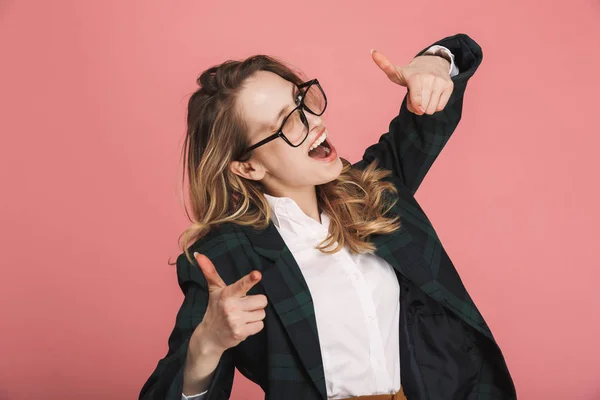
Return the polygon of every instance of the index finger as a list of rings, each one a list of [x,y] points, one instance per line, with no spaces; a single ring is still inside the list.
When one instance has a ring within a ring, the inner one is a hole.
[[[412,79],[408,84],[408,95],[410,99],[412,106],[417,108],[423,113],[425,112],[425,108],[423,98],[423,86],[421,81],[418,77],[414,77],[417,79]]]
[[[227,295],[238,297],[244,297],[247,293],[255,284],[259,282],[262,277],[261,273],[255,270],[244,276],[234,283],[227,287]]]

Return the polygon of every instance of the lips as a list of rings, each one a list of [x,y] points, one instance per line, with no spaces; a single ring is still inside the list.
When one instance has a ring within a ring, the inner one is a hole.
[[[323,133],[326,129],[326,127],[324,127],[316,134],[314,135],[308,147],[307,154],[310,150],[310,148],[314,143]],[[327,141],[327,138],[324,140]]]

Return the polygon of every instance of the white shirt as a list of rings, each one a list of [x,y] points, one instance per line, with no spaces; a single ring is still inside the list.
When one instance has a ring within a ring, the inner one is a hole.
[[[314,248],[327,237],[330,219],[325,213],[321,213],[322,224],[306,215],[292,198],[265,195],[273,211],[273,222],[300,268],[312,296],[323,363],[328,399],[340,399],[354,396],[396,393],[400,388],[399,311],[400,294],[398,281],[392,266],[381,258],[373,254],[352,255],[345,246],[336,254],[325,254]],[[459,73],[454,61],[454,56],[443,46],[431,46],[426,53],[433,53],[442,50],[451,56],[450,75],[454,76]],[[182,400],[201,400],[208,391],[192,396],[182,395]]]
[[[324,254],[315,248],[328,234],[330,219],[325,213],[321,213],[321,223],[307,216],[291,198],[265,195],[274,212],[273,222],[296,260],[308,285],[314,304],[317,327],[323,362],[328,399],[337,399],[363,395],[396,393],[400,388],[399,325],[399,285],[393,267],[379,257],[372,254],[352,255],[345,246],[336,254]]]

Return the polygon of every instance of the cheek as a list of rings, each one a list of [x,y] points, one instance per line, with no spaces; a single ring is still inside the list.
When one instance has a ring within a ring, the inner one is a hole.
[[[303,153],[303,148],[294,148],[290,146],[282,140],[277,145],[272,147],[271,151],[266,153],[266,157],[268,157],[270,166],[272,172],[279,172],[275,169],[282,168],[283,166],[292,168],[300,163],[306,162],[309,157]]]
[[[273,147],[269,152],[264,153],[263,160],[266,167],[272,175],[278,178],[282,181],[297,182],[303,177],[310,168],[314,168],[312,160],[307,155],[303,153],[303,149],[299,148],[294,148],[284,143],[282,144],[286,147],[278,146],[277,148]]]
[[[287,176],[296,175],[302,168],[309,161],[307,156],[303,154],[301,150],[297,150],[287,145],[288,148],[282,149],[267,155],[269,168],[272,174],[276,176]]]

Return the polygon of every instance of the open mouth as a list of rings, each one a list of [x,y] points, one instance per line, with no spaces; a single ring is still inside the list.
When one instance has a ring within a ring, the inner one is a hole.
[[[315,148],[309,151],[308,154],[311,158],[320,159],[322,159],[328,157],[331,152],[331,147],[327,137],[326,137],[324,141]]]

